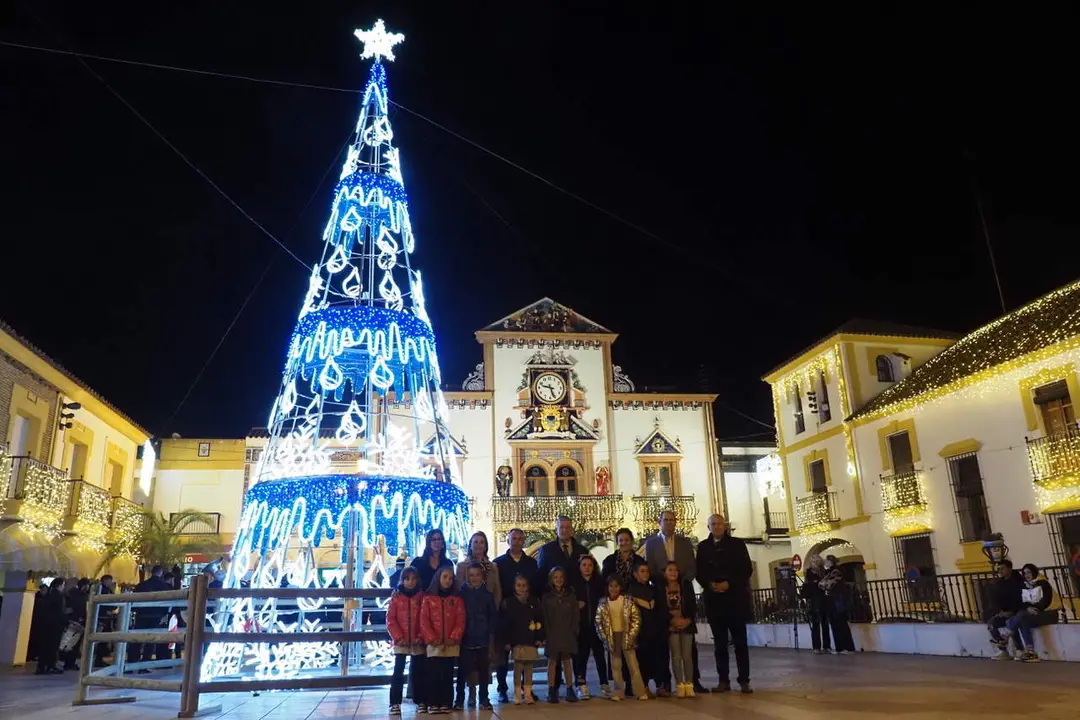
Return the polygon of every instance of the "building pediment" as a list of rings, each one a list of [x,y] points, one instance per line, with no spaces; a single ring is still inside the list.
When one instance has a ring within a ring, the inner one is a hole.
[[[507,431],[506,439],[510,441],[543,440],[564,440],[599,441],[599,433],[574,413],[563,408],[553,407],[551,408],[536,408],[517,424]]]
[[[658,455],[682,455],[681,444],[678,438],[673,439],[660,428],[659,418],[656,418],[654,430],[643,440],[637,437],[635,455],[639,456]]]
[[[545,297],[483,328],[480,332],[539,333],[568,334],[598,334],[613,335],[612,331],[548,297]]]

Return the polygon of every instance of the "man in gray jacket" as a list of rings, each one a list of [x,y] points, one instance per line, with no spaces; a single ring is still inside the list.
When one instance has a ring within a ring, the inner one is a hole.
[[[646,561],[650,570],[650,575],[659,588],[664,586],[663,572],[669,562],[676,562],[683,580],[694,581],[696,568],[696,556],[694,544],[690,538],[676,534],[677,520],[675,513],[671,510],[662,510],[659,516],[659,531],[647,538],[644,545]],[[700,682],[697,647],[695,639],[693,650],[693,680],[696,694],[709,692]]]

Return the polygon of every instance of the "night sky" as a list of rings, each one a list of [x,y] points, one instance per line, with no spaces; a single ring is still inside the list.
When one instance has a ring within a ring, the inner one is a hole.
[[[709,390],[720,393],[718,433],[730,438],[768,431],[730,409],[772,422],[767,387],[759,377],[849,318],[863,317],[967,332],[1001,313],[974,198],[978,184],[1009,309],[1080,276],[1075,18],[1027,6],[979,6],[978,12],[906,6],[902,15],[863,5],[806,4],[769,15],[760,3],[494,2],[144,3],[21,2],[0,10],[0,40],[253,77],[361,90],[368,70],[352,31],[379,18],[407,37],[389,68],[390,98],[620,217],[617,221],[401,109],[392,116],[417,237],[414,266],[422,269],[446,381],[456,386],[482,357],[472,332],[545,295],[619,332],[613,358],[641,386],[700,390],[703,364]],[[0,179],[0,316],[154,434],[237,437],[265,422],[308,273],[199,177],[75,58],[0,46]],[[361,97],[355,93],[289,87],[90,60],[88,65],[245,210],[309,265],[319,257],[321,232]],[[267,266],[267,275],[178,415],[180,401]]]

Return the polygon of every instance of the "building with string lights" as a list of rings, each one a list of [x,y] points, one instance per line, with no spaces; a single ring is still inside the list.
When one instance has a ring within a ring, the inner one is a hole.
[[[904,577],[912,587],[911,601],[949,609],[940,576],[989,570],[982,541],[1000,532],[1014,560],[1057,569],[1057,590],[1068,604],[1077,602],[1077,575],[1070,570],[1080,556],[1080,439],[1074,407],[1080,391],[1080,282],[1048,294],[962,337],[924,328],[853,320],[763,378],[771,385],[779,443],[775,471],[783,480],[797,548],[804,554],[835,554],[858,589],[875,580]]]
[[[3,610],[0,614],[0,663],[21,664],[26,656],[34,594],[42,578],[97,577],[106,544],[127,548],[105,569],[122,582],[135,581],[137,568],[130,551],[135,548],[151,489],[153,447],[149,441],[149,433],[11,327],[0,321],[0,586],[3,590]]]

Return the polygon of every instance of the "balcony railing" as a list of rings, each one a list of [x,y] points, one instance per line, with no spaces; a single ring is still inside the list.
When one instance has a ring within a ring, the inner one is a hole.
[[[839,521],[839,517],[836,509],[836,493],[829,491],[816,491],[809,495],[795,500],[796,521],[797,527],[800,531],[807,531],[812,529],[826,526]]]
[[[881,474],[881,481],[882,507],[885,512],[905,511],[926,506],[927,502],[922,486],[920,470],[910,470],[892,474]]]
[[[1071,424],[1065,431],[1040,438],[1027,440],[1028,455],[1034,482],[1042,484],[1055,481],[1074,486],[1080,485],[1080,427]]]
[[[765,525],[767,534],[775,536],[781,536],[789,534],[790,530],[788,516],[786,512],[778,511],[763,512]]]
[[[553,529],[555,518],[563,514],[572,519],[576,528],[612,533],[622,525],[624,516],[623,495],[590,496],[586,495],[565,495],[561,496],[530,496],[498,497],[492,498],[492,518],[495,531],[500,534],[516,527],[528,532]]]
[[[108,538],[112,513],[112,499],[108,491],[81,480],[72,480],[65,529],[79,536],[80,543],[101,550]]]
[[[32,527],[49,536],[59,535],[70,501],[71,485],[65,472],[28,456],[15,456],[10,458],[10,467],[6,497],[9,501],[5,506],[5,513],[19,516]]]
[[[633,496],[631,500],[632,521],[639,536],[643,537],[657,531],[660,512],[671,510],[675,513],[678,532],[692,535],[697,522],[698,512],[695,498],[691,496]]]
[[[184,523],[180,530],[180,536],[203,535],[215,535],[219,533],[220,529],[220,513],[202,513],[208,517],[205,521],[201,519],[194,518]],[[178,513],[170,513],[169,521],[171,527]]]
[[[120,551],[133,553],[137,550],[148,519],[146,513],[142,507],[131,501],[121,497],[112,497],[111,531],[108,538],[108,542],[119,546]]]

